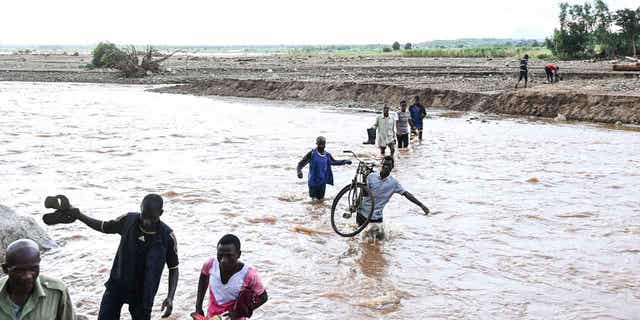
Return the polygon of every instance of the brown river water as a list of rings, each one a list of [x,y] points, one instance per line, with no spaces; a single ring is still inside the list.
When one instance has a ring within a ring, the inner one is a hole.
[[[317,204],[308,202],[306,181],[296,178],[295,165],[313,146],[317,134],[328,137],[327,149],[340,159],[345,148],[370,158],[376,155],[375,147],[361,144],[376,115],[301,103],[184,96],[146,92],[146,87],[106,85],[20,83],[0,82],[0,203],[40,219],[45,195],[66,194],[73,204],[91,216],[107,220],[137,209],[145,193],[162,193],[166,199],[164,221],[175,230],[179,244],[180,278],[172,319],[186,319],[193,310],[200,267],[214,253],[217,240],[225,233],[236,233],[243,242],[243,260],[257,268],[267,288],[271,300],[255,313],[254,319],[522,319],[640,319],[640,133],[580,123],[572,124],[513,119],[467,120],[473,115],[435,116],[425,121],[425,143],[412,145],[412,150],[398,155],[393,175],[436,214],[426,217],[405,198],[396,195],[385,208],[386,241],[371,244],[361,238],[345,239],[333,233],[329,224],[330,200],[351,178],[356,166],[335,167],[336,186],[327,188],[328,202]],[[43,255],[42,273],[65,280],[79,313],[95,319],[119,237],[95,232],[79,223],[45,228],[61,246]],[[160,305],[166,294],[166,270],[157,299],[154,319],[160,317]]]

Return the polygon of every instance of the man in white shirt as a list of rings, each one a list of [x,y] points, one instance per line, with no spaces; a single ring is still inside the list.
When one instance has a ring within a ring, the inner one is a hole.
[[[395,128],[396,120],[395,118],[390,116],[389,111],[389,107],[385,106],[383,109],[383,113],[377,117],[375,122],[373,126],[377,129],[376,136],[376,143],[380,150],[383,157],[386,151],[386,147],[389,147],[392,158],[395,152],[395,142],[396,132]]]

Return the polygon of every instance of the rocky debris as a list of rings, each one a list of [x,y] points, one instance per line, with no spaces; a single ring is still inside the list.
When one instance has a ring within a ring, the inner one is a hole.
[[[12,242],[19,239],[24,238],[32,239],[37,243],[43,251],[56,247],[56,244],[37,223],[34,218],[19,215],[6,206],[0,205],[0,261],[4,261],[5,251],[6,247]]]

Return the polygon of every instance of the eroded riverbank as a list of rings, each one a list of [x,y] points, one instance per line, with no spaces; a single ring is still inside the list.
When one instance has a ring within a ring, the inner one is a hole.
[[[425,106],[432,108],[500,114],[531,116],[554,118],[560,116],[567,120],[572,120],[614,123],[618,122],[635,124],[640,122],[640,96],[608,95],[592,95],[558,91],[533,91],[489,93],[478,93],[426,88],[419,88],[394,85],[346,82],[279,81],[223,79],[219,80],[198,81],[188,84],[162,88],[153,90],[159,92],[201,95],[232,96],[270,99],[277,100],[295,100],[353,106],[378,107],[385,105],[395,106],[402,100],[412,101],[414,96],[420,96]]]
[[[122,79],[117,72],[106,70],[84,70],[83,66],[91,59],[86,56],[0,56],[0,80],[21,81],[84,82],[139,84],[188,84],[180,89],[165,89],[166,91],[201,95],[209,94],[244,97],[256,97],[279,100],[294,99],[311,102],[351,105],[373,108],[386,104],[396,105],[400,99],[421,95],[430,107],[458,110],[471,110],[490,113],[547,117],[553,118],[560,114],[569,119],[586,121],[636,123],[640,122],[640,72],[613,72],[609,63],[576,61],[559,62],[564,80],[554,85],[545,84],[542,68],[547,61],[532,59],[530,88],[514,90],[518,62],[513,59],[431,58],[407,58],[395,56],[345,56],[196,57],[176,56],[166,61],[166,72],[139,79]]]

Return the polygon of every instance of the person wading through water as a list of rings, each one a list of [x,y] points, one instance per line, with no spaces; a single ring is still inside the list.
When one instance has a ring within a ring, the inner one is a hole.
[[[92,218],[82,213],[76,208],[67,209],[66,213],[76,218],[94,230],[108,234],[119,234],[121,238],[109,279],[105,285],[106,289],[101,302],[98,316],[98,320],[119,320],[123,304],[128,304],[130,313],[133,320],[150,320],[155,296],[157,292],[165,264],[169,267],[168,293],[166,299],[162,302],[163,318],[171,315],[173,308],[173,301],[177,286],[179,275],[178,266],[177,243],[173,230],[161,221],[160,217],[163,213],[163,200],[161,196],[156,194],[148,194],[143,198],[140,209],[142,213],[129,213],[114,220],[103,221]]]
[[[334,165],[339,165],[352,164],[351,160],[335,160],[330,153],[325,150],[326,144],[326,138],[320,135],[316,140],[316,148],[307,153],[298,164],[297,169],[297,175],[299,179],[303,179],[302,168],[308,164],[310,164],[308,181],[309,195],[313,200],[320,200],[324,198],[327,183],[328,184],[333,185],[333,174],[331,168]]]
[[[400,101],[400,111],[397,112],[397,121],[396,125],[397,131],[398,149],[404,149],[408,148],[409,142],[410,127],[411,117],[410,112],[407,112],[407,105],[405,100]]]
[[[395,129],[396,119],[390,116],[389,111],[389,107],[385,106],[381,115],[378,116],[373,126],[377,129],[376,136],[376,143],[380,150],[382,156],[384,156],[387,147],[389,147],[392,158],[395,152],[395,140],[396,136]]]
[[[423,138],[423,120],[427,115],[425,107],[421,104],[419,96],[415,96],[414,100],[414,104],[409,108],[410,116],[411,114],[410,124],[412,129],[417,135],[420,142]]]
[[[370,222],[376,224],[381,224],[383,221],[383,209],[394,194],[401,194],[407,199],[421,208],[426,216],[430,211],[426,206],[401,186],[399,182],[393,177],[390,174],[394,166],[394,159],[390,156],[385,156],[383,161],[381,170],[378,172],[373,172],[367,176],[367,183],[370,190],[374,197],[374,209],[371,217]],[[358,213],[356,217],[356,221],[360,225],[366,222],[366,213],[370,212],[370,202],[365,199],[362,206],[358,208]],[[379,234],[375,236],[381,239],[384,237],[384,230],[380,229]]]
[[[218,315],[224,315],[233,320],[245,319],[252,316],[254,310],[268,301],[268,295],[255,269],[239,260],[241,253],[241,245],[238,237],[231,234],[226,234],[218,241],[216,256],[209,259],[202,267],[198,285],[196,301],[196,312],[191,316],[195,318],[199,315],[204,316],[203,302],[205,293],[209,291],[209,307],[206,314],[209,318]]]

